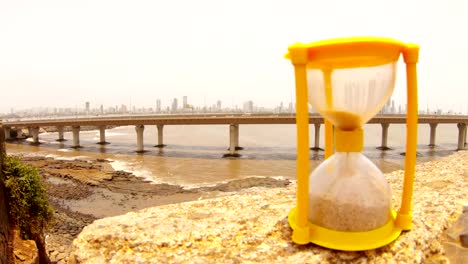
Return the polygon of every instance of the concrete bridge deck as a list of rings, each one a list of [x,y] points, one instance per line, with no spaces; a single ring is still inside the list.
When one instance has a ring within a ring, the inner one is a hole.
[[[144,152],[143,145],[143,133],[145,125],[156,125],[158,132],[158,142],[157,147],[164,147],[163,140],[163,125],[229,125],[230,142],[229,140],[230,150],[229,156],[237,156],[236,150],[242,149],[239,145],[239,125],[252,124],[296,124],[295,114],[213,114],[207,115],[191,114],[185,115],[134,115],[118,116],[67,118],[55,119],[24,120],[3,122],[3,127],[7,138],[10,138],[10,133],[11,129],[29,128],[29,136],[33,136],[33,143],[39,144],[39,127],[57,127],[59,136],[58,141],[63,141],[63,127],[72,127],[73,137],[73,148],[79,148],[79,138],[80,126],[94,126],[99,128],[100,132],[100,140],[97,144],[109,144],[105,140],[105,131],[108,126],[130,126],[134,124],[137,136],[137,152]],[[459,130],[458,141],[458,150],[465,149],[467,133],[468,116],[464,115],[420,115],[417,121],[421,124],[430,124],[430,139],[429,146],[435,146],[436,132],[436,128],[438,124],[456,124]],[[368,124],[381,124],[382,128],[382,143],[378,148],[384,150],[389,149],[387,145],[388,127],[392,124],[402,124],[406,123],[406,115],[377,115],[368,122]],[[311,114],[309,117],[309,123],[314,124],[315,130],[315,144],[312,150],[320,150],[319,145],[319,141],[320,125],[324,123],[324,118],[317,114]]]
[[[76,118],[31,120],[2,122],[4,127],[32,127],[63,126],[101,126],[105,125],[114,126],[145,125],[210,125],[243,124],[296,124],[295,115],[285,114],[274,115],[272,114],[258,114],[254,115],[236,114],[229,115],[221,114],[216,115],[133,115],[109,117]],[[419,115],[418,123],[461,123],[468,124],[468,116],[450,115]],[[367,123],[371,124],[383,123],[398,124],[406,123],[406,115],[377,115]],[[311,114],[309,120],[310,124],[315,123],[323,124],[323,118],[319,115],[315,114]]]

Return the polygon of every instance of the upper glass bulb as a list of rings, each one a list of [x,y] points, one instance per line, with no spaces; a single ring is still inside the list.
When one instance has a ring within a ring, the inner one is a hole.
[[[326,69],[322,67],[316,68],[312,64],[307,70],[307,75],[308,93],[309,101],[315,109],[327,119],[331,121],[335,126],[344,130],[351,130],[360,127],[381,110],[391,95],[393,91],[395,81],[396,61],[378,66],[365,67]]]

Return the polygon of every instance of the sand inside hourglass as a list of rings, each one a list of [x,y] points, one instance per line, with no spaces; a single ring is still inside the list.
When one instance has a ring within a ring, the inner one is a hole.
[[[333,110],[334,109],[330,110],[327,110],[322,112],[324,116],[332,122],[335,126],[340,128],[343,130],[352,130],[358,128],[362,125],[362,118],[358,115],[350,112]]]
[[[390,200],[390,190],[387,184],[376,179],[381,178],[385,181],[380,170],[361,153],[351,152],[337,152],[328,160],[321,164],[311,176],[310,181],[310,190],[315,189],[309,193],[309,220],[313,223],[326,228],[341,231],[368,231],[382,226],[387,223],[391,215]],[[333,110],[323,111],[322,114],[340,129],[350,131],[361,127],[363,119],[358,115],[350,112]]]

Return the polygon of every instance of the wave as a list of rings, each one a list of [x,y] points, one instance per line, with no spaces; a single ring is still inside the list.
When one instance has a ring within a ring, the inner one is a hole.
[[[69,149],[59,149],[56,151],[63,152],[69,152],[73,150]]]
[[[124,171],[130,173],[131,173],[137,177],[142,178],[147,181],[154,184],[160,184],[165,182],[159,181],[158,181],[150,171],[142,169],[135,169],[132,165],[131,163],[119,160],[111,160],[110,164],[113,169],[117,171]]]

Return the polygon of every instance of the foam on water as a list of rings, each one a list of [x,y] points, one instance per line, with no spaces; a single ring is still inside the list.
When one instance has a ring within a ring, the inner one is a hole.
[[[72,150],[70,149],[59,149],[56,151],[63,152],[69,152]]]
[[[124,171],[130,173],[131,173],[137,177],[138,177],[142,178],[151,183],[158,184],[163,183],[162,181],[158,181],[153,175],[150,171],[142,169],[136,169],[132,163],[126,162],[118,160],[111,160],[110,164],[113,169],[117,171]]]

